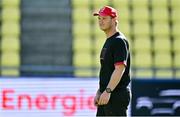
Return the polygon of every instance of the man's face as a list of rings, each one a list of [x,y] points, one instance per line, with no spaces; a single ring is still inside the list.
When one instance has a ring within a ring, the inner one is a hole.
[[[101,30],[106,31],[112,28],[113,24],[113,20],[114,22],[113,18],[112,18],[109,16],[98,16],[99,25]]]

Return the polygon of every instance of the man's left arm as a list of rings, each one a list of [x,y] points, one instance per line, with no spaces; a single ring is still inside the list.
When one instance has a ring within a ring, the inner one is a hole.
[[[113,91],[116,87],[120,81],[125,70],[125,65],[123,64],[119,64],[121,65],[116,65],[115,68],[114,72],[113,72],[110,80],[107,86],[107,88],[109,88]]]
[[[123,64],[118,64],[120,65],[115,65],[115,69],[112,74],[109,82],[107,86],[107,88],[109,88],[113,91],[116,87],[120,81],[123,74],[125,70],[125,65]],[[111,93],[107,93],[106,90],[101,94],[98,104],[100,105],[104,105],[108,103],[111,95]]]

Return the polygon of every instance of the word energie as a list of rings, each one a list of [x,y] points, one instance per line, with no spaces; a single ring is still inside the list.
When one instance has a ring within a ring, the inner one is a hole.
[[[81,110],[86,109],[94,111],[96,110],[96,108],[93,103],[94,97],[94,95],[87,96],[87,95],[84,90],[80,90],[78,95],[66,94],[63,93],[62,95],[58,94],[52,94],[54,95],[46,94],[38,94],[34,95],[30,94],[24,94],[26,93],[21,94],[17,93],[14,89],[5,89],[1,90],[1,99],[2,99],[0,102],[1,102],[0,109],[4,110],[2,111],[11,110],[29,110],[27,111],[35,110],[39,110],[43,111],[50,110],[56,110],[60,108],[62,110],[60,110],[64,116],[72,116],[78,111],[76,110]]]

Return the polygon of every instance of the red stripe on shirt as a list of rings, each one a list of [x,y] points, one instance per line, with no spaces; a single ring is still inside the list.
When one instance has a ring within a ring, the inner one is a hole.
[[[123,64],[124,65],[126,66],[126,64],[127,66],[126,61],[122,61],[124,62],[116,62],[114,65],[114,66]]]

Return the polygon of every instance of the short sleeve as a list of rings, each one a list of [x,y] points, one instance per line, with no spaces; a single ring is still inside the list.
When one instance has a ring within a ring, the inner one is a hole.
[[[124,64],[126,66],[127,65],[127,61],[128,51],[127,46],[125,40],[124,40],[120,38],[117,38],[113,41],[112,46],[113,60],[115,67],[117,65]]]

